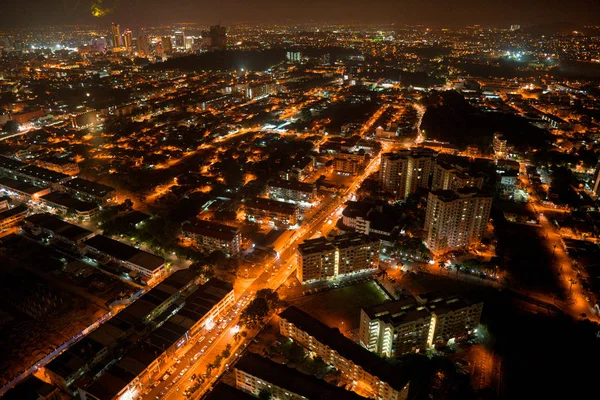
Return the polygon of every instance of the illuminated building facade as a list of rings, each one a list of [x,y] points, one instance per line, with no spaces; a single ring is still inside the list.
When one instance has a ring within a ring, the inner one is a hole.
[[[297,259],[297,279],[303,283],[328,279],[370,269],[377,268],[377,262],[379,258],[380,241],[361,234],[351,233],[330,239],[323,237],[307,240],[298,246]]]
[[[379,176],[380,183],[384,191],[393,194],[396,199],[404,199],[420,188],[428,188],[430,176],[433,170],[435,152],[429,149],[424,148],[422,149],[405,150],[394,153],[386,153],[381,155],[381,166]]]
[[[263,198],[249,199],[244,203],[244,207],[246,215],[246,219],[250,221],[280,226],[295,226],[299,221],[300,214],[298,206],[289,203]]]
[[[205,248],[212,251],[218,250],[229,256],[235,256],[240,252],[240,248],[242,241],[242,236],[239,228],[208,221],[201,220],[191,225],[184,225],[182,228],[182,235],[185,239],[192,240],[197,246]]]
[[[385,303],[367,308],[361,309],[359,336],[360,342],[367,350],[389,357],[397,357],[407,353],[418,352],[431,348],[437,343],[445,344],[451,339],[458,339],[466,337],[474,332],[479,324],[484,303],[477,301],[471,301],[454,296],[445,297],[441,296],[428,298],[422,297],[403,299]]]
[[[481,193],[477,188],[466,188],[456,191],[431,191],[428,196],[425,224],[425,241],[430,251],[437,254],[470,246],[479,242],[485,232],[491,211],[492,197]]]

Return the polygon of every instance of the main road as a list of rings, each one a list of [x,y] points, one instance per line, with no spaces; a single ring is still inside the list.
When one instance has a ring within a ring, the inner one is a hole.
[[[207,371],[207,366],[213,362],[217,356],[223,352],[228,344],[232,345],[230,357],[222,361],[222,366],[209,375],[206,380],[190,398],[199,398],[212,384],[220,375],[221,371],[229,366],[241,353],[251,339],[239,340],[233,340],[238,329],[239,314],[243,307],[253,299],[258,290],[266,288],[276,290],[295,272],[296,268],[294,255],[297,244],[314,236],[320,231],[324,232],[330,229],[339,213],[343,204],[351,199],[365,179],[379,168],[381,153],[389,150],[392,143],[383,143],[382,152],[372,159],[364,170],[343,193],[323,203],[320,209],[295,232],[279,251],[279,258],[265,265],[264,271],[241,292],[237,296],[240,300],[228,314],[221,319],[218,326],[203,334],[199,334],[200,338],[193,338],[177,361],[173,360],[173,366],[165,366],[164,370],[171,369],[172,373],[164,381],[160,381],[156,388],[146,388],[147,395],[143,398],[151,399],[160,398],[178,400],[186,398],[184,394],[185,390],[191,386],[194,377],[205,375]]]
[[[585,317],[598,320],[586,299],[586,295],[578,278],[578,275],[574,269],[570,258],[566,251],[562,238],[557,229],[540,210],[547,210],[528,177],[526,169],[526,164],[521,164],[521,174],[528,189],[532,200],[528,203],[531,211],[538,215],[540,226],[544,234],[546,248],[554,254],[555,260],[551,265],[567,298],[565,304],[564,311],[568,312],[572,317],[577,318]]]

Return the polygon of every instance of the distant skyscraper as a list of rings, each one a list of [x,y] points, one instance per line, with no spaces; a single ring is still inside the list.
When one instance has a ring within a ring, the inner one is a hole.
[[[139,54],[142,55],[149,55],[148,39],[145,33],[141,32],[137,39],[137,49]]]
[[[131,50],[133,47],[133,36],[131,30],[128,29],[124,32],[123,37],[123,42],[124,46],[127,50]]]
[[[219,25],[215,25],[210,27],[209,36],[210,34],[210,46],[211,48],[223,50],[226,49],[227,43],[227,39],[226,28]]]
[[[112,35],[111,40],[112,38],[112,44],[113,48],[117,48],[122,46],[121,38],[120,27],[118,24],[112,23],[112,30],[111,28]]]
[[[457,191],[443,190],[430,192],[428,197],[425,224],[425,242],[432,253],[444,253],[451,250],[465,248],[480,241],[486,229],[491,210],[492,197],[481,193],[477,188],[471,187],[461,189]]]
[[[302,59],[302,55],[301,52],[297,51],[289,51],[286,53],[286,57],[289,63],[301,63]]]
[[[521,26],[519,25],[511,25],[510,29],[511,31],[515,31],[520,30]]]
[[[162,43],[162,47],[165,54],[172,54],[173,51],[172,40],[170,36],[164,36],[161,41]]]
[[[180,31],[176,31],[174,35],[175,37],[175,48],[178,50],[184,50],[185,48],[185,37],[184,32]]]
[[[394,153],[386,153],[381,155],[381,167],[379,175],[379,179],[383,189],[386,192],[394,194],[396,199],[405,199],[419,188],[425,188],[429,187],[429,178],[433,169],[435,152],[429,149],[425,148],[421,149],[405,150]]]
[[[190,36],[186,36],[188,37],[185,37],[185,49],[188,50],[192,49],[194,46],[194,37]]]

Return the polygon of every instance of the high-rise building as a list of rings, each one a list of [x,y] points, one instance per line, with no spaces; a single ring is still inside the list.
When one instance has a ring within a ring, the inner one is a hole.
[[[175,37],[175,48],[178,50],[184,50],[185,48],[185,36],[183,31],[176,31],[174,35]]]
[[[301,52],[297,51],[287,51],[286,56],[288,62],[293,63],[301,63],[302,61],[302,56]]]
[[[493,149],[496,157],[499,158],[503,158],[506,156],[507,152],[507,140],[502,139],[503,135],[500,133],[495,133],[493,139]]]
[[[185,39],[185,50],[189,50],[193,48],[194,46],[194,37],[190,36],[186,36]]]
[[[379,179],[384,191],[393,194],[396,199],[405,199],[419,188],[425,188],[429,187],[429,179],[433,169],[435,152],[431,149],[419,148],[420,149],[405,150],[394,153],[386,153],[381,155],[381,166],[379,174]]]
[[[219,25],[215,25],[210,27],[209,35],[210,39],[210,48],[222,50],[226,49],[227,43],[227,31],[225,27]]]
[[[323,237],[307,240],[298,247],[297,259],[298,261],[297,276],[301,283],[329,279],[377,267],[377,262],[379,257],[380,243],[379,239],[371,238],[362,234],[350,233],[330,239]]]
[[[483,176],[475,177],[469,174],[465,168],[444,162],[438,160],[438,161],[434,167],[431,189],[434,190],[457,190],[466,187],[475,187],[481,190],[483,183]]]
[[[150,54],[149,50],[148,39],[147,35],[143,32],[138,36],[137,41],[137,50],[140,55],[144,55],[146,56]]]
[[[128,29],[124,32],[123,37],[123,44],[125,48],[129,51],[131,51],[133,48],[133,38],[132,31]]]
[[[480,241],[486,229],[491,209],[492,197],[481,193],[477,188],[469,187],[457,191],[445,190],[433,191],[429,193],[425,221],[425,241],[430,251],[438,254],[453,250],[467,247]]]
[[[112,38],[112,44],[113,48],[120,48],[122,45],[122,40],[120,31],[120,27],[117,23],[112,23],[111,31],[112,35],[111,40]]]
[[[172,40],[170,36],[163,36],[161,40],[163,50],[165,54],[171,54],[173,53],[173,49]]]

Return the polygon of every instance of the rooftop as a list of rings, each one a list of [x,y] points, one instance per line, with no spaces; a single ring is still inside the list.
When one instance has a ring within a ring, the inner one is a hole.
[[[184,225],[182,228],[183,231],[191,233],[215,238],[221,240],[228,241],[232,241],[240,232],[239,228],[204,220],[200,220],[191,225]]]
[[[70,176],[57,172],[43,168],[34,165],[30,165],[20,169],[19,173],[23,174],[29,177],[35,178],[44,181],[53,183],[57,183],[71,178]]]
[[[45,189],[38,187],[34,186],[29,183],[15,180],[10,178],[2,177],[0,180],[0,187],[4,187],[20,192],[32,195],[41,191]]]
[[[208,394],[204,399],[207,400],[256,400],[256,397],[237,389],[222,382],[218,382],[214,387]]]
[[[246,199],[245,206],[247,208],[251,208],[270,211],[291,215],[295,213],[298,208],[294,204],[263,198],[256,198],[247,200]]]
[[[245,372],[260,379],[296,394],[303,396],[308,399],[333,400],[356,400],[364,398],[354,393],[333,385],[330,385],[324,381],[312,376],[304,374],[295,369],[279,364],[255,354],[247,353],[235,364],[235,368]]]
[[[312,193],[316,188],[315,184],[304,183],[296,181],[276,179],[269,181],[268,186],[278,188],[303,192]]]
[[[114,191],[114,188],[101,184],[94,182],[89,181],[81,178],[75,178],[64,183],[63,182],[63,186],[68,188],[95,196],[104,197],[109,193]]]
[[[84,243],[88,246],[117,259],[131,263],[136,265],[153,273],[164,265],[165,262],[163,258],[147,252],[140,250],[121,242],[114,240],[102,235],[98,235],[88,240]]]
[[[41,197],[42,200],[75,210],[79,212],[88,212],[98,208],[98,206],[94,203],[82,201],[75,198],[67,194],[59,192],[52,192],[48,194]]]
[[[57,217],[51,214],[35,214],[27,217],[25,221],[30,224],[52,232],[54,235],[63,237],[71,241],[76,242],[94,234],[94,232],[88,230],[64,221]]]

